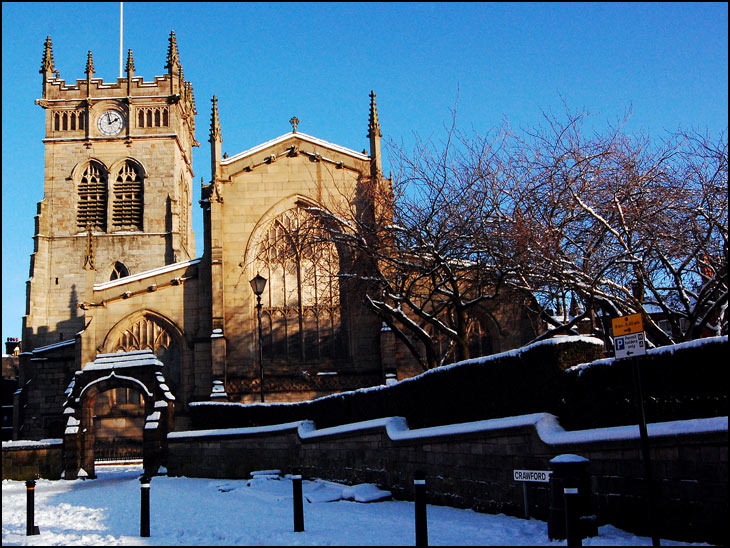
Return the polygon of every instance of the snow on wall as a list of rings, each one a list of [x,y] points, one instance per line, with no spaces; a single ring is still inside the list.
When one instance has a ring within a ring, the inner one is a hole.
[[[63,444],[63,439],[48,438],[50,439],[34,440],[25,440],[3,441],[2,444],[2,449],[43,449],[56,446],[59,446]]]
[[[704,345],[726,343],[728,342],[728,335],[724,336],[709,337],[685,342],[678,344],[659,347],[652,349],[647,349],[646,355],[672,354],[678,350],[690,348],[697,348]],[[565,370],[578,372],[579,376],[585,370],[592,367],[609,365],[616,361],[616,358],[606,358],[583,364],[579,364]]]
[[[568,432],[563,429],[555,416],[547,413],[536,413],[525,415],[410,430],[404,417],[382,418],[316,430],[313,421],[299,421],[271,426],[199,430],[168,433],[168,439],[181,439],[214,436],[235,436],[258,435],[268,433],[282,433],[286,431],[296,430],[300,440],[313,440],[331,436],[361,432],[368,430],[385,429],[388,436],[392,441],[413,440],[469,434],[522,427],[534,427],[540,439],[547,445],[594,443],[610,441],[639,439],[640,435],[638,425],[592,429]],[[720,432],[728,432],[728,417],[716,417],[712,418],[684,420],[649,424],[647,428],[649,437],[674,436],[684,434]]]

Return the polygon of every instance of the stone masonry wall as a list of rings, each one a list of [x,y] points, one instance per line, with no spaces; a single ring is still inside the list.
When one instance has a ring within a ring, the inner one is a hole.
[[[299,467],[305,478],[318,478],[352,484],[373,483],[392,492],[395,498],[413,500],[412,480],[416,469],[426,473],[429,503],[518,516],[524,516],[522,483],[513,480],[514,469],[550,470],[550,459],[561,454],[577,454],[589,459],[593,507],[600,524],[609,523],[640,534],[648,535],[637,426],[565,433],[552,415],[538,414],[410,431],[402,418],[390,418],[319,430],[309,421],[266,427],[170,433],[168,474],[203,477],[246,478],[253,470],[278,469],[285,473]],[[651,456],[658,487],[658,531],[662,538],[727,543],[727,417],[716,418],[650,425]],[[529,515],[546,521],[549,515],[549,483],[528,484]]]
[[[2,442],[2,479],[27,480],[39,478],[60,479],[63,468],[63,461],[62,456],[63,448],[62,439],[51,439],[38,442],[17,441],[13,442]]]

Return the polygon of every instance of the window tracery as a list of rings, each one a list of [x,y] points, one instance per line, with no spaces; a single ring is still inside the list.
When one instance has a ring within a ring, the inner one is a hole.
[[[127,352],[137,350],[151,350],[166,367],[165,378],[175,392],[180,383],[180,351],[175,338],[168,329],[155,320],[154,316],[147,313],[121,333],[112,347],[111,352]]]
[[[347,353],[340,309],[339,255],[336,246],[327,236],[318,219],[299,206],[286,211],[273,220],[260,234],[255,250],[255,269],[269,280],[262,299],[263,357],[268,362],[323,362],[346,358]]]

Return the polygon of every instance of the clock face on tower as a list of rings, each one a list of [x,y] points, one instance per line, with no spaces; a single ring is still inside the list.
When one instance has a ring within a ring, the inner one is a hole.
[[[124,127],[124,118],[118,111],[112,110],[107,110],[97,119],[97,126],[99,130],[103,135],[112,136],[119,134]]]

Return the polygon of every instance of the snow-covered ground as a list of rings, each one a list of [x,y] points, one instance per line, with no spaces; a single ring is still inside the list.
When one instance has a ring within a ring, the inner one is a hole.
[[[2,486],[2,545],[9,545],[314,545],[414,545],[414,503],[380,499],[384,493],[371,485],[349,487],[319,480],[303,482],[305,532],[293,533],[292,486],[290,479],[269,473],[257,474],[250,480],[231,480],[155,477],[151,483],[151,537],[140,538],[140,466],[105,466],[97,468],[98,479],[67,481],[38,480],[36,488],[35,520],[41,535],[26,537],[26,490],[24,482],[4,480]],[[428,539],[430,545],[565,545],[565,542],[549,542],[546,522],[428,505]],[[584,539],[583,545],[651,545],[651,539],[636,536],[611,526],[600,527],[598,537]],[[662,545],[685,545],[689,544],[662,540]]]

